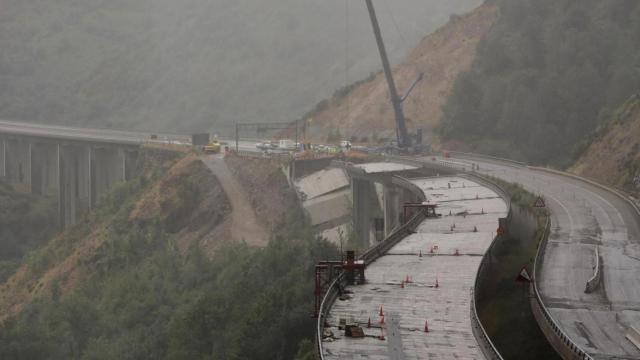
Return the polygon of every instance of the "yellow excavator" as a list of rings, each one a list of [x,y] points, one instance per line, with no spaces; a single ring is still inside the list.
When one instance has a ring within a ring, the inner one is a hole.
[[[221,147],[221,145],[217,139],[212,139],[208,144],[204,146],[203,151],[206,153],[212,154],[216,154],[220,153]]]

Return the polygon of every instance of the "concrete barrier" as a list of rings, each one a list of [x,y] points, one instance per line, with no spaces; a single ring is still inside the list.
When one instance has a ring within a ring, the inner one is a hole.
[[[631,205],[640,217],[640,206],[637,201],[637,200],[619,190],[606,185],[604,185],[590,179],[586,178],[570,173],[549,168],[542,167],[528,166],[529,169],[535,170],[568,177],[585,182],[608,192],[611,192]]]
[[[527,166],[527,164],[523,162],[518,161],[504,158],[497,157],[489,155],[472,153],[461,152],[453,151],[449,151],[449,154],[459,157],[476,158],[491,160],[503,163],[507,163],[513,165],[521,167]]]
[[[537,287],[537,281],[540,270],[540,265],[543,261],[551,225],[550,218],[547,217],[545,228],[540,240],[536,257],[534,262],[533,281],[530,287],[530,292],[532,295],[530,299],[532,311],[541,330],[551,345],[562,358],[566,360],[594,360],[591,356],[578,345],[571,340],[558,325],[552,317],[546,307]]]
[[[483,256],[477,270],[474,285],[471,289],[471,302],[470,311],[472,331],[486,359],[491,360],[502,360],[503,358],[489,337],[481,321],[477,312],[477,296],[479,289],[479,282],[491,260],[491,254],[497,243],[498,236],[496,236]],[[463,176],[490,188],[496,192],[499,196],[503,198],[507,204],[508,212],[507,219],[511,219],[512,213],[511,199],[508,193],[495,183],[479,175],[470,173]]]
[[[629,341],[633,343],[636,347],[640,349],[640,332],[636,327],[632,326],[628,329],[626,336],[626,337]]]
[[[585,293],[590,293],[594,291],[599,287],[601,280],[601,273],[602,275],[601,266],[601,259],[600,259],[598,247],[596,245],[595,250],[595,259],[594,274],[586,283],[585,289]]]

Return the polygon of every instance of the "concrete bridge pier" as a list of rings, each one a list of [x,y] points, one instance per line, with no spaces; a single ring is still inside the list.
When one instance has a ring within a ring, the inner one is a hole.
[[[57,144],[45,142],[39,143],[34,141],[30,146],[30,172],[31,176],[30,191],[35,194],[44,195],[50,194],[58,188],[58,183],[59,177],[58,170],[58,148]]]
[[[117,183],[126,181],[131,179],[137,174],[138,156],[139,153],[137,149],[128,149],[105,146],[96,146],[91,149],[91,206],[94,206],[102,195],[108,191]]]
[[[4,172],[7,181],[12,184],[17,191],[28,192],[31,190],[31,143],[26,139],[18,139],[10,138],[4,140],[3,150],[4,160]]]
[[[60,144],[58,149],[59,193],[59,206],[60,222],[62,227],[75,224],[82,213],[91,208],[91,167],[92,153],[90,145],[66,145]]]
[[[373,203],[377,201],[377,197],[374,183],[360,178],[354,177],[351,182],[353,201],[353,228],[355,233],[357,234],[359,243],[367,248],[370,245],[371,229],[373,210],[377,205]]]
[[[0,178],[5,178],[6,176],[6,140],[2,138],[0,138]]]
[[[92,204],[94,205],[101,196],[113,187],[113,185],[126,180],[126,167],[125,162],[126,160],[125,151],[121,149],[106,146],[104,147],[95,147],[92,152],[93,161],[92,162]]]
[[[393,229],[400,225],[401,221],[401,214],[402,208],[401,199],[404,194],[403,190],[392,184],[385,184],[383,196],[384,200],[384,234],[386,238],[389,235]]]

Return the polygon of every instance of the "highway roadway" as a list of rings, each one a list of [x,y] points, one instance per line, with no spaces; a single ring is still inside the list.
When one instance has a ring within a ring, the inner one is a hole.
[[[640,327],[640,218],[633,205],[614,194],[599,187],[578,179],[521,166],[481,159],[437,159],[451,161],[471,171],[471,163],[479,164],[480,172],[523,185],[528,190],[537,194],[542,194],[551,213],[551,231],[538,283],[542,298],[553,318],[573,342],[596,359],[640,359],[640,350],[624,337],[630,326]],[[596,246],[598,246],[603,262],[603,282],[598,290],[589,294],[585,293],[586,282],[593,274]],[[433,158],[423,158],[426,163]]]
[[[41,124],[33,123],[20,122],[0,121],[0,133],[66,140],[77,141],[87,141],[135,145],[146,143],[169,143],[185,145],[190,145],[191,140],[190,136],[171,134],[155,134],[157,138],[152,140],[152,133],[113,130],[109,129],[95,129]]]
[[[0,121],[0,134],[8,134],[74,141],[84,141],[121,144],[138,145],[147,143],[164,144],[171,144],[191,146],[191,137],[187,135],[159,133],[143,132],[123,131],[108,129],[97,129],[51,125],[34,123],[20,122]],[[255,146],[255,142],[251,140],[241,140],[239,143],[239,149],[243,151],[260,152]],[[227,141],[230,147],[235,147],[235,140],[227,139],[220,139]]]
[[[529,191],[543,194],[551,213],[552,229],[538,281],[541,295],[552,316],[563,330],[577,345],[597,359],[640,359],[640,350],[624,337],[630,326],[640,327],[640,221],[637,213],[630,203],[607,191],[583,181],[521,166],[487,160],[458,158],[453,161],[471,171],[471,163],[480,164],[480,172],[521,184]],[[156,134],[158,139],[152,139],[151,133],[143,133],[102,129],[92,129],[0,121],[0,133],[59,139],[127,144],[166,143],[190,145],[190,137],[182,135]],[[599,290],[589,294],[584,292],[586,282],[593,274],[596,246],[598,246],[603,262],[603,282]],[[241,150],[256,151],[254,142],[241,141]],[[229,140],[230,147],[235,145]]]

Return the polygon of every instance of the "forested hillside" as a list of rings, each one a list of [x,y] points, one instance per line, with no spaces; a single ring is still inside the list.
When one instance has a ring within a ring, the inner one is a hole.
[[[381,68],[364,2],[299,0],[260,1],[250,0],[188,0],[180,1],[158,0],[57,0],[39,1],[5,0],[0,8],[0,119],[121,128],[154,129],[168,131],[221,130],[220,125],[239,121],[252,122],[293,120],[337,88]],[[375,1],[392,59],[399,60],[425,35],[447,21],[451,13],[469,10],[481,0],[404,0],[396,2]],[[349,26],[347,31],[345,17],[348,11]],[[349,72],[344,70],[348,60]]]
[[[79,224],[50,239],[34,244],[17,268],[12,266],[8,279],[0,279],[0,359],[292,359],[299,353],[304,356],[311,348],[314,319],[310,316],[313,308],[313,271],[316,259],[335,259],[338,255],[335,246],[314,237],[300,210],[294,205],[277,225],[268,245],[261,249],[210,237],[230,212],[230,204],[217,179],[195,155],[143,150],[144,175],[116,187],[103,198],[98,207],[85,215]],[[286,178],[274,164],[272,177],[263,181],[279,184],[279,194],[288,191]],[[36,226],[39,211],[25,212]]]
[[[561,166],[569,165],[584,147],[579,143],[589,135],[640,87],[640,2],[633,0],[524,0],[520,1],[496,0],[500,7],[500,17],[488,35],[479,45],[476,59],[470,71],[459,77],[444,108],[444,117],[440,132],[450,146]]]

